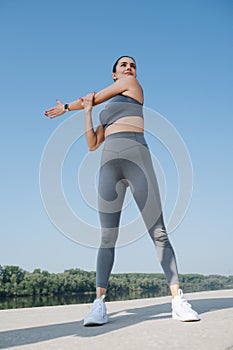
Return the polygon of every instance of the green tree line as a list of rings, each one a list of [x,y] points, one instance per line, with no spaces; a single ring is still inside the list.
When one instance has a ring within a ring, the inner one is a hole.
[[[50,273],[37,268],[32,272],[28,272],[17,266],[0,266],[0,297],[30,296],[57,295],[84,293],[95,292],[95,272],[90,272],[79,269],[70,269],[60,273]],[[111,274],[108,289],[112,292],[130,292],[134,291],[143,292],[164,292],[168,289],[164,274],[140,273],[125,273],[121,274]],[[199,274],[180,274],[181,287],[187,292],[192,292],[208,290],[229,289],[233,289],[233,276],[211,275],[207,276]]]

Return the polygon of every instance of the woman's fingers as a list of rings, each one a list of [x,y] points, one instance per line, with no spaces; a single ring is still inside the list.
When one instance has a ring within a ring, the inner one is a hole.
[[[51,118],[55,118],[55,117],[60,115],[63,114],[64,110],[64,107],[62,102],[58,100],[56,100],[57,104],[57,106],[55,106],[45,111],[45,116],[47,116]]]
[[[79,99],[83,100],[82,101],[82,107],[87,111],[91,111],[92,109],[93,103],[94,93],[90,93],[85,96]]]
[[[91,93],[87,95],[89,100],[91,100],[92,101],[94,97],[95,93]]]
[[[94,94],[95,93],[90,93],[88,94],[82,98],[82,100],[89,104],[93,102]]]
[[[46,111],[45,110],[45,115],[50,117],[51,116],[56,114],[55,108],[52,108],[50,109]]]

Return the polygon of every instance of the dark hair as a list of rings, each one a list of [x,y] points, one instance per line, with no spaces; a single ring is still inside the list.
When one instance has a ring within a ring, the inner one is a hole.
[[[118,63],[121,58],[126,57],[130,58],[136,63],[135,59],[133,57],[126,55],[122,55],[124,56],[121,56],[118,58],[113,66],[112,72],[115,73],[116,71],[116,67]]]

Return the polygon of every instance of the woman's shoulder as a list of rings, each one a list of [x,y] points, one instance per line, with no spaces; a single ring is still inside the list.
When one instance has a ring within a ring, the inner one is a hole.
[[[122,83],[125,83],[127,87],[127,90],[136,91],[136,90],[141,92],[143,95],[143,89],[137,78],[132,76],[126,76],[128,77],[122,78]]]
[[[135,80],[132,80],[132,84],[133,83],[130,89],[129,89],[127,94],[131,97],[139,101],[143,104],[144,98],[143,88],[142,87],[138,80],[136,78],[132,77]]]
[[[127,76],[121,78],[102,90],[95,94],[94,105],[105,102],[106,101],[119,94],[125,93],[127,95],[136,99],[140,99],[140,95],[142,94],[142,90],[141,86],[136,78],[132,76]]]

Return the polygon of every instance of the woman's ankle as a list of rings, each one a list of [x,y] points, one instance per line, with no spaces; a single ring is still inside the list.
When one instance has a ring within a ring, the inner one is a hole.
[[[180,289],[180,285],[178,284],[173,284],[175,285],[171,285],[169,286],[171,293],[171,294],[173,298],[177,296],[178,294],[178,290]]]
[[[106,291],[108,291],[106,289],[101,287],[97,287],[96,290],[96,298],[98,299],[102,297],[102,295],[106,295]]]

